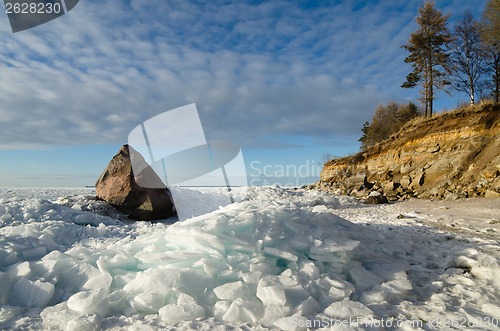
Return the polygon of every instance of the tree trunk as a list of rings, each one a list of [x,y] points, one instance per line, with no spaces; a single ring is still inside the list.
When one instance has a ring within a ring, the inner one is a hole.
[[[475,96],[474,98],[475,93],[473,84],[471,84],[470,87],[470,105],[474,105],[475,103]]]
[[[497,103],[499,102],[500,92],[500,54],[497,54],[495,61],[495,102]]]
[[[433,113],[433,96],[434,92],[433,87],[434,83],[433,76],[432,55],[432,53],[430,53],[429,56],[429,69],[428,67],[429,73],[429,97],[428,95],[429,101],[429,113],[428,117],[432,117]]]
[[[428,93],[429,95],[428,90],[428,86],[426,89],[426,101],[425,99],[426,107],[426,112],[425,117],[429,117],[429,104]]]

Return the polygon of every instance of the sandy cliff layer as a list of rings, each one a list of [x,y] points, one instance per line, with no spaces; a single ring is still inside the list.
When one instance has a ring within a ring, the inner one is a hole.
[[[378,191],[385,194],[390,200],[403,199],[411,197],[438,198],[485,196],[487,197],[500,196],[500,104],[485,104],[438,115],[429,119],[418,119],[409,123],[389,139],[353,156],[333,160],[326,163],[320,175],[320,181],[314,186],[318,188],[361,197],[368,195],[372,191]]]

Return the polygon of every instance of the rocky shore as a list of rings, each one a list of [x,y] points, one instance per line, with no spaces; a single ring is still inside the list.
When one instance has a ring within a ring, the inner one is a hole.
[[[379,195],[371,192],[377,192],[390,201],[403,200],[413,197],[431,199],[452,199],[476,197],[500,197],[500,104],[486,103],[479,105],[440,114],[428,119],[418,118],[405,125],[399,132],[388,139],[355,155],[329,161],[325,164],[320,176],[320,181],[310,187],[314,188],[363,198]]]

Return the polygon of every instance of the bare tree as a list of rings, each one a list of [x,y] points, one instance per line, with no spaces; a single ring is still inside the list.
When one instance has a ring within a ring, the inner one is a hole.
[[[359,140],[362,144],[361,148],[364,149],[388,138],[393,134],[399,131],[405,123],[419,115],[418,109],[416,105],[412,103],[406,105],[402,105],[395,102],[390,102],[386,105],[379,105],[376,109],[373,117],[371,123],[365,122],[362,129],[363,135]]]
[[[405,60],[406,63],[412,63],[413,71],[407,75],[406,80],[402,85],[403,88],[411,88],[420,84],[422,87],[421,93],[425,106],[425,115],[431,118],[433,111],[433,102],[435,98],[435,89],[442,89],[450,83],[446,80],[447,72],[446,68],[448,61],[449,54],[445,51],[451,40],[451,35],[447,27],[448,15],[444,15],[437,9],[432,1],[428,1],[418,10],[419,14],[416,19],[419,29],[411,34],[409,41],[402,47],[411,52]]]
[[[454,28],[453,39],[449,45],[450,55],[449,64],[448,68],[450,72],[451,81],[452,85],[457,91],[466,93],[469,97],[471,106],[475,103],[475,97],[478,91],[480,81],[485,70],[486,62],[485,51],[482,45],[480,34],[481,30],[479,22],[475,20],[470,10],[467,10],[462,18]]]
[[[492,92],[493,97],[496,102],[499,102],[500,96],[500,0],[489,0],[484,10],[481,23],[481,36],[486,53],[487,65],[486,69],[491,78],[488,82],[487,86],[489,87]]]

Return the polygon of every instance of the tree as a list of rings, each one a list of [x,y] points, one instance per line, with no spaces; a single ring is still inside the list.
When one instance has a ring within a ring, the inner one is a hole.
[[[446,80],[447,73],[446,70],[449,54],[445,51],[447,46],[451,40],[451,36],[447,27],[448,15],[444,15],[437,9],[432,1],[427,1],[418,11],[419,14],[416,19],[419,29],[411,34],[409,41],[402,47],[411,52],[405,60],[406,63],[412,63],[413,71],[407,75],[406,80],[402,85],[403,88],[412,88],[419,84],[423,87],[420,92],[425,105],[425,115],[431,118],[433,111],[433,101],[435,98],[435,89],[442,89],[450,83]]]
[[[397,131],[400,127],[397,122],[397,114],[399,105],[394,102],[390,102],[386,105],[381,105],[376,108],[370,127],[370,137],[373,142],[378,142],[382,141],[386,139],[393,133]]]
[[[364,149],[388,138],[393,134],[399,131],[404,124],[415,117],[419,115],[418,109],[415,104],[411,103],[407,105],[402,105],[395,102],[390,102],[386,105],[379,105],[376,109],[373,117],[371,123],[365,122],[362,129],[363,135],[359,140],[362,144],[361,148]]]
[[[449,67],[452,85],[457,91],[466,93],[469,97],[471,106],[475,103],[475,97],[477,93],[481,79],[485,69],[486,61],[485,53],[481,41],[480,34],[481,30],[480,25],[474,18],[470,10],[467,10],[462,18],[455,27],[452,40],[450,44],[450,56]]]
[[[368,145],[369,141],[369,136],[370,124],[367,120],[363,125],[363,128],[360,130],[364,133],[363,134],[358,141],[361,142],[362,147],[363,149]]]
[[[482,15],[481,30],[481,36],[486,54],[487,64],[486,70],[490,75],[491,78],[488,82],[488,86],[491,90],[495,101],[499,103],[500,95],[500,0],[489,0]]]
[[[411,102],[407,105],[402,105],[398,106],[398,108],[396,116],[397,117],[397,121],[401,126],[403,125],[410,120],[420,115],[418,109],[418,107],[413,103]]]

